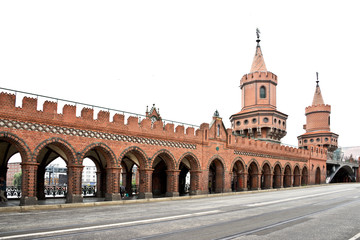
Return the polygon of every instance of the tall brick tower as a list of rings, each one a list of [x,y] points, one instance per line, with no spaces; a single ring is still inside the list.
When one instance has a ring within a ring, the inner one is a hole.
[[[307,107],[305,110],[306,119],[306,123],[303,127],[306,132],[298,137],[298,144],[300,148],[310,149],[315,146],[322,146],[327,147],[329,151],[333,151],[337,149],[338,143],[338,135],[330,131],[330,120],[331,106],[324,103],[319,84],[318,77],[317,78],[317,83],[315,93],[313,99],[312,105]]]
[[[250,73],[243,76],[240,81],[240,86],[242,94],[242,108],[240,112],[232,115],[230,118],[233,134],[245,137],[271,142],[280,143],[280,141],[286,134],[286,125],[287,115],[276,110],[276,96],[277,76],[271,72],[267,71],[262,52],[260,47],[259,30],[257,29],[257,44],[255,54],[251,68]]]

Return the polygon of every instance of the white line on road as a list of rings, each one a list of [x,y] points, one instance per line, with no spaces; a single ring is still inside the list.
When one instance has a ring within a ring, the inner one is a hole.
[[[355,240],[360,238],[360,233],[357,234],[348,240]]]
[[[125,226],[135,224],[141,224],[154,222],[158,222],[166,220],[172,220],[184,218],[189,217],[193,217],[205,215],[210,214],[218,213],[221,211],[219,210],[214,210],[212,211],[202,212],[187,214],[173,216],[156,218],[150,219],[133,221],[117,223],[100,225],[85,227],[80,227],[58,230],[52,231],[38,232],[34,233],[22,234],[8,236],[0,237],[1,240],[3,239],[22,238],[29,237],[46,235],[55,234],[60,234],[69,232],[80,231],[97,229],[102,228],[107,228]]]
[[[244,205],[248,207],[253,207],[269,205],[271,204],[280,203],[288,201],[297,200],[306,198],[319,196],[331,194],[345,191],[352,190],[354,189],[350,188],[352,189],[348,188],[350,189],[344,189],[330,192],[315,194],[311,195],[307,195],[303,196],[290,198],[278,200],[270,201],[266,202],[262,202],[250,204]]]

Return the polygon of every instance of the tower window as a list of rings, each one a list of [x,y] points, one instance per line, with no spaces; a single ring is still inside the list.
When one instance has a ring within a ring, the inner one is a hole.
[[[263,86],[261,86],[260,89],[260,98],[266,98],[266,88]]]
[[[267,123],[269,120],[266,116],[263,120],[264,123]]]

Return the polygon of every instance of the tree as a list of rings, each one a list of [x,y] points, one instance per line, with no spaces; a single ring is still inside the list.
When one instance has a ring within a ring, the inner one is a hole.
[[[13,182],[14,186],[18,188],[19,189],[21,189],[22,181],[22,172],[17,172],[19,173],[14,174],[14,180]]]

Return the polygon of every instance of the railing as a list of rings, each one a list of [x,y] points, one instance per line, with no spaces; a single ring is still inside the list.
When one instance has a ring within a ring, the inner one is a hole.
[[[109,112],[120,113],[124,115],[126,114],[130,116],[134,116],[138,118],[140,122],[142,118],[146,118],[146,115],[130,112],[116,109],[108,108],[100,106],[84,103],[64,99],[56,98],[48,96],[37,94],[22,91],[5,88],[0,87],[0,90],[3,90],[7,92],[14,93],[16,96],[18,93],[22,94],[29,95],[38,99],[40,97],[45,99],[46,100],[54,100],[58,103],[60,101],[66,103],[75,104],[75,106],[80,105],[85,107],[89,107],[93,109],[95,108],[100,110],[104,110]],[[180,122],[166,119],[161,119],[163,120],[165,126],[166,123],[170,123],[178,125],[183,125],[184,127],[188,127],[199,128],[199,126],[197,125]]]
[[[48,198],[53,198],[57,197],[61,198],[62,197],[66,197],[67,191],[67,187],[65,186],[45,186],[44,189],[45,197]],[[16,199],[21,197],[21,188],[18,188],[13,186],[9,186],[8,188],[7,186],[6,192],[7,198],[12,199]],[[83,186],[82,189],[82,193],[84,197],[87,196],[96,196],[96,186]]]

